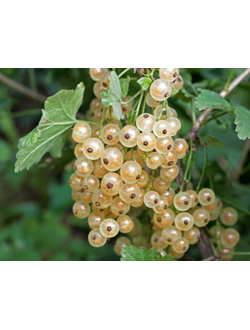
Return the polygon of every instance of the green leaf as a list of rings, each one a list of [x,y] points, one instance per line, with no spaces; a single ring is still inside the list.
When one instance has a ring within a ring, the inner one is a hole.
[[[237,107],[235,111],[235,113],[236,117],[234,122],[236,125],[236,129],[235,129],[238,134],[239,139],[244,140],[248,138],[250,138],[250,111],[247,109],[243,107]]]
[[[127,95],[129,87],[130,78],[128,75],[127,78],[123,78],[119,79],[122,93],[122,99],[124,99]]]
[[[19,140],[19,148],[22,147],[26,146],[29,147],[33,145],[37,140],[41,133],[40,129],[38,127],[34,129],[24,137]]]
[[[117,75],[115,71],[112,71],[111,73],[109,87],[107,91],[101,93],[102,102],[105,107],[113,106],[114,114],[115,118],[119,120],[124,118],[124,116],[122,113],[122,109],[121,105],[122,99],[122,92],[120,82]]]
[[[209,146],[221,149],[225,148],[224,147],[222,143],[219,139],[214,136],[210,135],[208,135],[203,138],[207,144]]]
[[[18,148],[17,159],[15,166],[15,172],[19,172],[26,168],[29,169],[33,164],[38,163],[46,152],[50,152],[52,157],[60,157],[62,148],[69,133],[71,128],[76,122],[75,115],[82,103],[83,97],[84,87],[83,83],[80,83],[75,90],[62,90],[50,97],[45,102],[45,108],[42,112],[42,117],[37,128],[36,128],[25,137],[20,140]]]
[[[138,80],[137,81],[138,85],[139,83],[140,85],[142,89],[142,90],[146,91],[150,86],[152,82],[151,78],[147,77],[143,77]]]
[[[197,89],[201,92],[196,99],[195,103],[197,108],[201,111],[202,110],[204,110],[208,108],[214,108],[229,112],[234,113],[235,109],[235,107],[231,107],[231,106],[222,96],[215,92],[209,90],[203,89]]]
[[[123,247],[122,250],[122,256],[121,261],[175,261],[175,259],[171,256],[166,254],[163,258],[157,251],[154,247],[149,250],[147,250],[143,247],[136,248],[135,246],[131,245],[132,246]]]

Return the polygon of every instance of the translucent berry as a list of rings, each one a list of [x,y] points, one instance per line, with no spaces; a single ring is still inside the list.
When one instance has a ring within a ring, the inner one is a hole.
[[[114,247],[114,252],[119,256],[123,255],[122,254],[122,248],[128,246],[132,245],[131,244],[131,240],[128,238],[124,236],[120,237],[118,237],[115,242]]]
[[[88,138],[83,144],[83,150],[84,154],[88,159],[95,160],[101,157],[104,151],[104,146],[102,141],[96,138]]]
[[[195,207],[198,203],[198,196],[196,192],[197,191],[191,190],[187,190],[186,192],[188,193],[191,198],[191,208]]]
[[[169,136],[170,128],[170,127],[167,121],[165,120],[160,120],[156,122],[153,127],[153,131],[156,137],[161,138],[168,136]]]
[[[89,204],[92,203],[92,195],[93,193],[87,190],[82,189],[80,192],[81,192],[81,200]]]
[[[90,104],[90,110],[92,111],[99,110],[99,111],[103,109],[103,106],[101,100],[97,99],[99,98],[96,98],[92,99],[92,100]]]
[[[142,171],[140,175],[140,177],[136,182],[136,183],[140,188],[144,188],[147,185],[149,177],[147,172],[143,170]]]
[[[84,177],[86,177],[90,175],[92,173],[93,169],[93,164],[91,160],[85,157],[81,157],[76,160],[74,165],[74,169],[77,175]]]
[[[105,174],[101,182],[101,188],[104,193],[109,196],[114,196],[118,194],[123,184],[123,182],[121,176],[116,173],[110,172],[106,174]]]
[[[168,151],[166,154],[163,155],[163,161],[161,166],[164,168],[166,168],[174,166],[177,162],[178,160],[176,152],[173,150]]]
[[[152,97],[150,94],[151,93],[148,93],[146,99],[146,103],[149,107],[154,108],[158,106],[159,102],[153,98]]]
[[[212,239],[211,239],[213,243],[217,243],[218,239],[220,239],[221,234],[224,230],[225,229],[221,226],[213,225],[215,226],[212,226],[209,230],[212,236]]]
[[[162,168],[160,172],[160,176],[161,176],[163,180],[167,181],[171,181],[176,180],[174,179],[178,176],[179,172],[179,167],[177,165],[173,165],[173,166],[166,168]]]
[[[174,117],[170,117],[166,119],[166,121],[169,125],[170,126],[169,133],[170,136],[174,136],[179,133],[179,132],[181,128],[181,123],[179,119]]]
[[[127,233],[131,232],[134,226],[134,223],[132,219],[127,215],[122,215],[118,217],[117,222],[119,225],[120,229],[119,229],[121,233]]]
[[[91,68],[89,69],[90,77],[93,79],[91,80],[98,81],[99,81],[101,77],[105,70],[106,69],[98,68]]]
[[[170,255],[176,259],[181,259],[184,255],[184,253],[179,253],[174,250],[172,246],[170,246],[168,251]]]
[[[179,193],[175,195],[174,201],[174,205],[177,210],[181,211],[185,211],[191,208],[192,202],[191,196],[186,192],[179,192]]]
[[[131,206],[135,207],[136,208],[137,208],[143,205],[144,204],[144,200],[145,192],[143,189],[140,189],[139,195],[137,197],[136,201],[131,203]]]
[[[98,81],[94,84],[93,88],[93,92],[96,97],[101,100],[101,93],[105,91],[106,89],[101,85],[100,81]]]
[[[151,238],[151,243],[154,248],[159,249],[164,249],[169,245],[164,241],[163,240],[163,239],[161,235],[161,231],[158,231],[154,233]]]
[[[171,183],[162,179],[161,177],[157,177],[154,181],[153,186],[154,188],[160,195],[166,192],[169,188]],[[138,182],[137,183],[138,185]]]
[[[179,69],[177,68],[160,68],[159,70],[159,74],[160,78],[161,78],[169,82],[171,82],[176,79],[179,75]]]
[[[162,154],[165,154],[172,150],[174,146],[174,142],[172,138],[169,136],[165,136],[165,137],[156,139],[156,143],[155,147],[156,151]]]
[[[101,235],[99,228],[95,228],[89,232],[88,239],[89,244],[94,247],[100,247],[104,245],[107,241],[107,238]]]
[[[83,188],[83,177],[80,176],[75,173],[73,173],[70,177],[68,182],[69,182],[70,187],[74,190],[79,190]]]
[[[190,245],[196,244],[199,241],[200,237],[200,230],[196,227],[195,226],[193,227],[187,231],[184,232],[183,235],[188,241]]]
[[[182,238],[176,238],[178,239],[174,240],[172,247],[174,251],[178,253],[183,253],[184,251],[184,253],[188,250],[189,246],[189,242],[188,241],[185,237],[180,237]]]
[[[174,149],[177,155],[177,158],[180,159],[184,158],[186,155],[188,151],[189,147],[186,141],[185,140],[180,138],[181,139],[176,139],[174,142]]]
[[[165,212],[168,208],[168,202],[166,198],[164,197],[160,197],[159,203],[155,206],[153,207],[153,211],[156,213],[161,214]]]
[[[221,215],[220,214],[220,219],[221,223],[227,226],[231,226],[235,224],[237,222],[238,218],[238,213],[234,208],[230,207],[227,207],[223,209]]]
[[[120,170],[120,174],[123,181],[127,183],[135,183],[139,178],[140,180],[140,175],[142,171],[141,165],[134,161],[127,161],[121,166]]]
[[[89,214],[88,219],[88,225],[89,225],[91,229],[98,228],[99,228],[101,223],[105,218],[104,214],[103,214],[100,212],[93,212]]]
[[[199,202],[201,205],[205,205],[205,206],[213,203],[215,199],[215,195],[213,191],[211,189],[205,188],[201,190],[200,190],[198,194],[198,198]]]
[[[110,206],[112,201],[112,197],[105,194],[102,190],[103,189],[99,189],[93,193],[92,197],[92,201],[93,205],[94,205],[99,209],[105,209],[105,208]]]
[[[140,189],[137,184],[134,183],[132,184],[125,183],[122,187],[119,193],[120,198],[125,202],[127,203],[131,203],[136,202],[137,199],[140,193]]]
[[[104,89],[105,91],[108,87],[110,82],[111,71],[107,70],[104,72],[103,73],[100,79],[100,83],[101,85]]]
[[[221,253],[223,261],[229,261],[233,260],[234,254],[233,256],[234,250],[235,249],[231,248],[221,247]]]
[[[96,177],[101,179],[108,171],[104,166],[101,160],[102,159],[98,159],[94,164],[93,171],[93,173]]]
[[[183,86],[183,79],[180,74],[175,80],[170,83],[172,88],[177,89],[175,90],[180,90]]]
[[[111,238],[117,235],[119,231],[119,224],[114,219],[108,218],[101,222],[100,227],[100,232],[104,237]]]
[[[136,125],[139,130],[143,132],[146,131],[152,131],[155,123],[156,123],[156,119],[153,115],[146,113],[144,113],[139,116],[136,121]]]
[[[147,168],[153,169],[157,169],[160,165],[161,167],[161,165],[163,161],[163,157],[160,153],[156,152],[151,152],[153,153],[150,153],[146,159],[146,165],[149,167]]]
[[[186,231],[192,228],[194,224],[194,219],[192,215],[190,213],[186,212],[180,212],[175,218],[175,226],[182,231]]]
[[[154,149],[155,147],[156,142],[156,138],[155,135],[148,131],[140,134],[137,139],[137,143],[139,148],[144,151],[150,151]]]
[[[119,138],[120,128],[115,124],[108,124],[103,127],[101,131],[101,138],[104,143],[109,145],[113,145],[118,143],[119,142]]]
[[[100,183],[98,178],[94,175],[90,175],[86,177],[85,177],[83,181],[83,188],[89,190],[87,191],[93,192],[99,189],[99,187]]]
[[[120,142],[123,146],[131,148],[132,147],[136,146],[137,142],[137,139],[140,133],[138,129],[135,126],[131,125],[125,125],[121,130],[119,134],[120,140]]]
[[[162,79],[156,79],[150,86],[150,93],[152,97],[152,98],[158,101],[163,101],[170,97],[172,89],[170,83]]]
[[[145,194],[144,198],[144,202],[147,207],[152,208],[158,204],[160,199],[160,198],[159,194],[155,191],[149,191]]]
[[[161,235],[163,239],[167,244],[172,245],[175,240],[182,237],[182,234],[180,230],[174,226],[168,226],[163,229]]]
[[[72,190],[71,192],[71,196],[74,201],[78,201],[81,200],[81,192],[78,190]]]
[[[173,225],[175,217],[175,214],[173,210],[169,208],[165,211],[165,212],[160,214],[156,213],[154,214],[153,219],[156,224],[161,228],[164,228]]]
[[[169,206],[170,205],[173,203],[175,195],[175,190],[174,192],[173,188],[170,187],[166,192],[161,195],[162,196],[167,198]]]
[[[87,218],[90,213],[90,206],[85,202],[81,201],[77,201],[73,206],[73,213],[77,218],[82,219]]]
[[[82,143],[89,138],[90,138],[91,134],[91,129],[90,125],[84,122],[78,122],[74,127],[73,129],[72,136],[75,142],[76,141],[78,143]]]
[[[127,214],[129,212],[130,208],[130,204],[129,204],[125,202],[119,197],[117,196],[112,200],[110,208],[112,212],[113,213],[118,216]]]
[[[79,143],[77,144],[76,145],[74,149],[74,153],[76,158],[84,157],[83,148],[82,142],[81,144]]]
[[[193,214],[194,222],[197,227],[203,227],[207,225],[210,219],[210,216],[208,211],[202,208],[198,208]]]
[[[104,167],[109,171],[116,171],[120,169],[123,163],[123,155],[121,151],[120,151],[116,148],[107,148],[103,153],[101,157],[101,160]]]
[[[220,238],[221,244],[225,247],[230,249],[235,247],[238,243],[240,238],[238,231],[232,228],[229,228],[227,229],[221,233]]]

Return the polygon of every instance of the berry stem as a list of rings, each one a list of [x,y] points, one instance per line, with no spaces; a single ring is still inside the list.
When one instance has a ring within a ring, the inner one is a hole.
[[[250,252],[229,252],[227,253],[223,253],[226,255],[250,255]]]
[[[105,116],[105,107],[103,107],[103,111],[100,125],[99,132],[99,139],[100,139],[102,127],[103,127],[103,124]]]
[[[142,111],[142,115],[145,111],[146,103],[147,93],[148,95],[148,89],[145,94],[144,99]]]
[[[207,163],[206,151],[204,146],[202,147],[203,149],[204,157],[204,161],[203,165],[202,172],[199,182],[196,189],[196,192],[199,192],[200,187],[204,176]]]
[[[143,93],[141,93],[140,98],[138,103],[137,108],[135,112],[134,117],[133,124],[135,124],[137,118],[140,110],[141,104],[143,97]]]
[[[122,104],[128,104],[129,103],[135,98],[142,93],[144,92],[141,90],[139,91],[131,97],[128,101],[122,102]]]
[[[190,166],[193,153],[192,143],[191,139],[189,140],[190,148],[189,155],[187,165],[184,176],[180,189],[180,193],[182,191],[185,183],[188,182],[187,177]]]
[[[118,78],[119,78],[125,74],[125,73],[131,69],[132,68],[127,68],[121,72],[118,76]]]

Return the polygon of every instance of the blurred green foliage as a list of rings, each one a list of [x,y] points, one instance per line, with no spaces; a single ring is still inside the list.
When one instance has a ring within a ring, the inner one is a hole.
[[[87,241],[87,237],[89,230],[86,220],[77,219],[71,214],[72,202],[69,186],[67,180],[72,172],[73,148],[69,141],[65,148],[61,159],[52,159],[48,154],[43,158],[40,164],[33,166],[30,170],[15,174],[14,170],[15,156],[19,139],[31,131],[37,124],[41,116],[42,104],[23,95],[0,82],[0,238],[0,260],[120,260],[113,252],[113,241],[108,242],[104,247],[97,249],[90,246]],[[235,251],[250,251],[250,169],[249,165],[250,153],[246,158],[243,169],[238,182],[233,182],[233,175],[238,166],[245,142],[238,139],[235,128],[233,115],[229,114],[207,123],[200,131],[200,136],[212,135],[219,139],[224,145],[224,149],[207,148],[215,191],[224,200],[224,205],[238,207],[240,218],[236,227],[241,235],[241,240]],[[83,104],[79,112],[79,119],[86,110],[91,100],[94,96],[92,91],[93,83],[88,74],[88,69],[63,69],[34,69],[36,90],[48,97],[61,89],[74,89],[79,82],[83,81],[86,87]],[[210,69],[182,69],[181,73],[184,78],[186,92],[195,93],[198,88],[205,88],[218,92],[222,90],[232,69]],[[175,108],[182,123],[181,136],[186,135],[192,125],[191,112],[191,104],[187,99],[183,91],[169,99],[169,104]],[[250,100],[250,83],[248,78],[241,83],[226,99],[249,108]],[[1,73],[29,88],[34,87],[34,79],[29,69],[0,69]],[[193,175],[194,186],[198,183],[203,163],[203,154],[201,148],[197,149]],[[135,80],[130,82],[129,95],[133,95],[139,87]],[[198,250],[192,247],[189,253],[191,257],[200,260]],[[250,260],[249,256],[235,256],[234,260]],[[234,78],[243,70],[237,68],[234,73]],[[208,177],[204,177],[203,186],[208,186]],[[194,108],[196,116],[201,113]]]

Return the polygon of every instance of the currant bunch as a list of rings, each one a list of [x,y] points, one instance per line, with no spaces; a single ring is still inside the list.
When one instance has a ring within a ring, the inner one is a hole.
[[[133,97],[127,95],[121,106],[121,110],[124,115],[124,120],[117,120],[114,115],[112,107],[104,108],[101,99],[101,93],[109,89],[111,70],[94,68],[90,72],[90,76],[95,81],[93,92],[96,97],[90,102],[90,108],[86,114],[86,119],[96,124],[91,125],[83,121],[77,123],[74,127],[72,133],[72,139],[76,143],[74,151],[76,159],[73,167],[75,172],[70,176],[69,183],[72,189],[71,196],[74,201],[73,214],[80,219],[88,219],[88,224],[91,229],[88,236],[89,243],[95,247],[101,247],[111,238],[115,237],[120,233],[129,235],[117,237],[113,250],[120,256],[122,247],[132,244],[136,246],[155,247],[162,255],[166,254],[166,250],[176,259],[182,258],[192,244],[196,244],[200,238],[200,228],[219,218],[222,224],[226,226],[234,225],[237,221],[238,215],[236,210],[228,207],[224,208],[221,201],[217,198],[212,190],[207,188],[203,189],[198,192],[192,189],[176,193],[170,184],[177,178],[179,171],[178,160],[184,158],[189,151],[189,144],[178,135],[182,127],[176,110],[168,106],[167,100],[170,96],[172,89],[181,89],[183,85],[183,80],[179,73],[179,69],[159,69],[159,79],[153,79],[148,92],[145,96],[145,101],[152,113],[142,111],[135,119],[133,115]],[[211,241],[217,245],[225,261],[231,258],[226,253],[231,252],[240,239],[237,231],[231,228],[225,229],[221,226],[215,225],[210,228]],[[145,218],[149,218],[149,222],[144,222]]]

